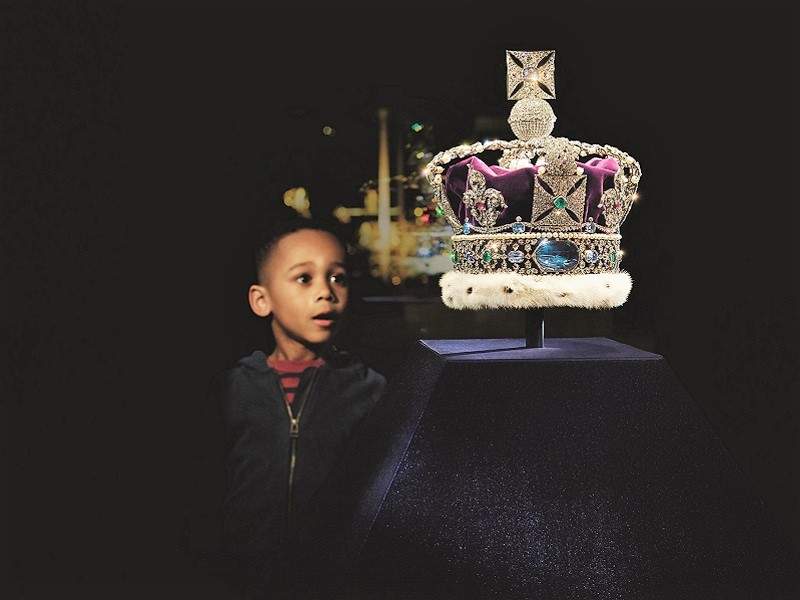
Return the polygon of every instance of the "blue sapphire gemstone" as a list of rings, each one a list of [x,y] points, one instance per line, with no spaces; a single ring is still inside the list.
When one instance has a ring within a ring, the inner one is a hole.
[[[469,234],[471,229],[471,226],[469,222],[465,222],[463,225],[462,232],[463,230],[463,234]]]
[[[512,231],[516,234],[520,234],[525,232],[525,224],[520,222],[514,222],[512,226]]]
[[[543,269],[553,272],[560,272],[569,271],[573,269],[578,265],[579,255],[577,246],[573,243],[565,240],[549,239],[545,239],[538,244],[535,251],[535,258],[537,262]]]
[[[525,260],[525,256],[523,252],[518,250],[513,250],[507,253],[507,258],[508,262],[515,263],[520,263]]]

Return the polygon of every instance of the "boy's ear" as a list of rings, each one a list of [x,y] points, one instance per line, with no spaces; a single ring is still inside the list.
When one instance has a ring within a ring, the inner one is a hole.
[[[267,288],[258,284],[254,284],[250,286],[248,293],[248,298],[251,309],[254,313],[260,317],[266,317],[270,315],[272,311],[272,303]]]

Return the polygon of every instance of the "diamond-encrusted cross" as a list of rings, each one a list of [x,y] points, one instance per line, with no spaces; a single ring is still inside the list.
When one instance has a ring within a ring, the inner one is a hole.
[[[585,175],[579,176],[567,176],[537,177],[534,185],[533,208],[533,222],[535,227],[546,228],[559,228],[579,225],[583,222],[586,199],[586,185],[587,179]]]
[[[527,97],[550,99],[556,99],[554,76],[555,51],[551,50],[537,51],[514,51],[506,50],[507,64],[507,92],[509,100],[516,100]]]

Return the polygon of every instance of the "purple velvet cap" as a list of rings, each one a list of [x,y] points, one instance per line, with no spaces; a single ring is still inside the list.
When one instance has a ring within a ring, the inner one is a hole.
[[[466,184],[469,167],[485,175],[487,188],[498,189],[503,195],[508,207],[500,213],[496,225],[504,225],[515,221],[517,216],[528,222],[532,219],[533,188],[538,168],[533,166],[510,170],[496,165],[488,166],[477,156],[471,156],[452,165],[445,173],[445,191],[449,202],[459,220],[463,223],[469,215],[467,206],[463,204],[462,198],[466,190]],[[584,222],[590,217],[598,223],[602,212],[598,206],[604,190],[613,187],[613,177],[620,166],[614,158],[593,158],[584,163],[578,162],[577,165],[582,167],[587,178],[586,195],[586,214],[582,215]]]

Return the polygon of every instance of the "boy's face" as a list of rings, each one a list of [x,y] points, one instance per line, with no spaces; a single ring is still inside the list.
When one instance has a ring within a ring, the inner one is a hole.
[[[273,315],[272,327],[277,340],[284,336],[306,345],[318,345],[328,342],[339,324],[348,300],[348,285],[344,251],[340,242],[332,235],[323,231],[307,229],[291,233],[281,238],[272,250],[262,268],[261,276],[266,312]]]

